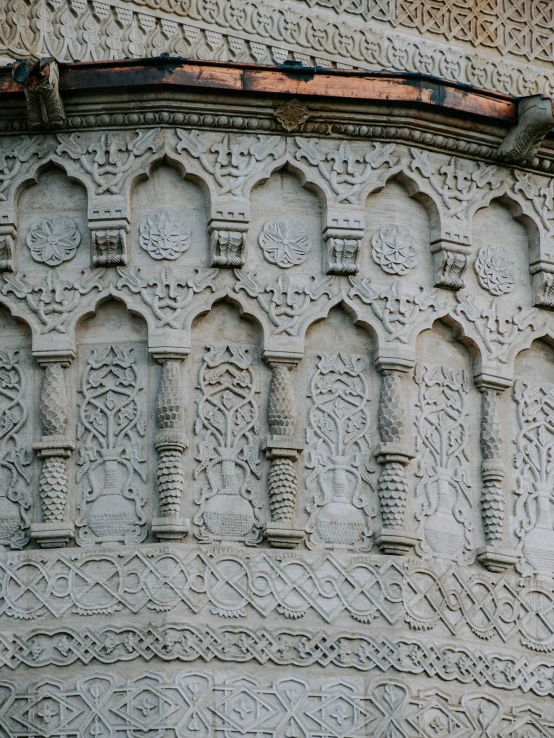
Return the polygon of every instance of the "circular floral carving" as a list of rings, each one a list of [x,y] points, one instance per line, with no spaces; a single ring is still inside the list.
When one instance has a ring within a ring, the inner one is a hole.
[[[482,247],[479,251],[474,264],[474,268],[480,285],[492,294],[497,296],[511,292],[515,284],[515,275],[513,269],[513,265],[505,258],[503,250],[501,246],[491,244]]]
[[[139,229],[139,240],[141,247],[147,251],[155,260],[166,259],[172,260],[176,259],[190,247],[190,228],[179,212],[175,210],[154,210],[141,223]]]
[[[372,243],[373,248],[372,253],[374,261],[386,272],[390,274],[402,275],[406,273],[416,265],[417,261],[414,238],[406,226],[392,224],[383,227],[373,236]]]
[[[308,235],[302,224],[298,221],[288,217],[269,219],[265,224],[259,238],[259,243],[267,260],[285,269],[304,262],[310,249],[310,245]]]
[[[69,218],[60,217],[49,219],[44,219],[34,228],[30,232],[27,237],[26,242],[35,261],[45,263],[50,266],[56,266],[71,259],[74,255],[81,241],[81,237],[76,222]]]

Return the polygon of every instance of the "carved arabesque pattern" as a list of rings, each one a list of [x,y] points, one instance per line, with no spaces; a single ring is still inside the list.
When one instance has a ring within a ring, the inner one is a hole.
[[[315,371],[310,382],[310,405],[307,431],[308,451],[307,468],[311,470],[305,482],[311,497],[306,508],[310,515],[307,526],[309,546],[317,548],[334,546],[367,550],[371,547],[371,518],[375,516],[374,504],[368,464],[371,446],[370,437],[369,386],[362,370],[364,357],[338,353],[334,354],[320,354]]]
[[[471,484],[469,477],[469,456],[468,397],[471,385],[467,372],[462,369],[456,369],[419,363],[416,367],[414,377],[418,390],[416,427],[417,431],[416,442],[419,481],[416,487],[416,494],[420,501],[420,509],[416,515],[424,537],[421,547],[424,556],[436,556],[455,559],[460,563],[470,563],[474,558],[471,513],[472,509]]]
[[[146,500],[139,480],[146,481],[145,459],[141,440],[145,432],[142,386],[132,348],[111,345],[105,348],[92,348],[82,375],[78,433],[79,445],[77,480],[78,484],[86,476],[89,485],[83,487],[77,523],[79,531],[77,539],[82,546],[105,540],[121,540],[128,543],[141,541],[146,534],[143,510]]]
[[[216,539],[242,540],[248,545],[255,545],[261,538],[261,521],[256,491],[251,487],[253,477],[260,478],[258,454],[259,408],[255,395],[258,390],[249,349],[231,345],[210,345],[205,353],[199,379],[200,394],[195,432],[199,437],[197,459],[199,463],[195,470],[195,478],[202,478],[203,484],[195,501],[199,508],[194,520],[199,527],[196,534],[199,540],[207,542]]]
[[[14,548],[22,548],[28,541],[30,523],[27,512],[31,506],[31,497],[29,491],[30,477],[28,467],[31,462],[29,450],[23,445],[21,434],[28,420],[28,408],[25,401],[26,387],[26,378],[19,361],[17,349],[0,351],[0,473],[2,480],[0,492],[0,544],[8,545]]]

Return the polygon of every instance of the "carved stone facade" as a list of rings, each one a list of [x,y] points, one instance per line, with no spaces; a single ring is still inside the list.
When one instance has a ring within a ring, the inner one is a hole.
[[[0,110],[0,735],[12,738],[359,738],[376,735],[385,738],[546,738],[554,735],[554,146],[550,137],[526,160],[499,156],[508,118],[491,113],[473,128],[460,108],[331,96],[319,98],[180,85],[137,85],[126,93],[98,84],[94,92],[77,90],[85,66],[60,67],[65,125],[32,130],[23,90]],[[44,3],[41,18],[69,27],[82,13],[92,49],[99,15],[142,27],[159,11],[166,33],[189,21],[174,4],[133,9],[131,3]],[[299,2],[296,13],[309,6],[333,17],[405,28],[411,22],[402,4]],[[226,23],[238,25],[243,3],[225,3]],[[86,37],[64,35],[67,54]],[[205,2],[201,12],[223,13],[223,4]],[[30,6],[18,0],[15,18]]]

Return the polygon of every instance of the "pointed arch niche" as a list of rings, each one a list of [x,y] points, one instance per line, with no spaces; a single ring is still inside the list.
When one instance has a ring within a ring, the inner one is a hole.
[[[540,339],[533,342],[530,348],[517,356],[515,363],[515,381],[512,393],[512,407],[511,420],[514,466],[513,471],[513,529],[520,558],[520,567],[523,573],[535,573],[540,577],[551,580],[554,566],[554,344],[551,339]]]
[[[130,314],[124,304],[110,299],[99,306],[95,315],[81,321],[77,328],[76,382],[77,386],[77,423],[75,483],[77,502],[75,517],[77,543],[84,545],[105,542],[134,543],[145,539],[146,523],[153,507],[153,450],[151,434],[154,424],[150,422],[153,406],[153,365],[147,351],[147,327],[142,318]]]
[[[220,301],[207,313],[194,321],[192,328],[192,350],[186,361],[187,387],[192,394],[186,398],[188,435],[191,440],[185,462],[185,489],[193,490],[193,508],[194,535],[201,543],[219,540],[238,541],[250,545],[261,542],[263,524],[268,518],[267,477],[268,463],[261,452],[263,440],[267,434],[267,404],[270,370],[262,360],[262,335],[254,323],[239,316],[238,309],[230,303]]]
[[[416,364],[414,372],[413,411],[416,455],[415,460],[414,510],[419,532],[422,537],[421,551],[425,557],[437,557],[470,564],[480,541],[479,509],[480,399],[473,382],[472,360],[468,349],[458,341],[456,327],[437,320],[430,329],[421,333],[416,343]]]
[[[379,377],[374,367],[375,342],[367,330],[354,325],[351,318],[341,306],[331,310],[327,318],[311,326],[306,333],[304,358],[302,364],[302,386],[297,387],[298,411],[302,426],[306,428],[306,447],[300,467],[300,508],[308,513],[307,528],[308,532],[307,545],[313,548],[342,548],[369,551],[373,529],[373,518],[377,509],[376,480],[370,472],[372,454],[378,440],[376,436],[379,389]]]
[[[27,325],[14,319],[5,306],[0,306],[0,545],[19,549],[29,542],[30,522],[40,518],[40,503],[38,491],[39,468],[32,447],[35,440],[40,437],[40,425],[37,411],[40,399],[41,370],[31,354],[31,331]]]
[[[148,175],[136,180],[131,190],[131,264],[148,266],[150,270],[169,264],[208,266],[208,243],[207,228],[209,209],[208,195],[201,185],[186,176],[177,168],[164,161],[155,165]]]
[[[72,269],[78,270],[90,267],[90,234],[87,217],[87,192],[81,184],[70,179],[63,170],[52,165],[41,171],[36,182],[32,182],[23,188],[19,195],[17,203],[18,235],[14,258],[14,271],[37,271],[43,274],[54,268],[62,266]]]
[[[376,279],[397,278],[404,277],[418,285],[431,286],[430,218],[423,204],[410,195],[407,186],[398,179],[393,177],[380,191],[369,195],[365,204],[365,218],[366,236],[360,257],[361,274],[372,274]]]
[[[247,259],[247,268],[275,279],[284,269],[289,276],[299,273],[319,275],[325,273],[323,265],[322,231],[323,227],[323,206],[322,201],[316,192],[303,186],[295,173],[286,169],[280,169],[272,174],[267,181],[253,188],[250,199],[251,222],[248,234]]]

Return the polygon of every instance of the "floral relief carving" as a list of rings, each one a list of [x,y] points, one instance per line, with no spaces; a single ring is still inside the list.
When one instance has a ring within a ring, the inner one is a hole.
[[[145,458],[141,440],[145,433],[146,424],[142,395],[144,391],[132,349],[113,345],[105,348],[93,348],[88,358],[81,381],[78,430],[78,467],[76,478],[78,485],[86,475],[87,483],[83,488],[76,526],[78,530],[77,540],[82,546],[104,541],[124,541],[128,543],[143,541],[146,533],[143,509],[147,499],[139,483],[146,480]]]
[[[247,349],[230,345],[212,346],[207,347],[200,373],[199,385],[200,395],[195,433],[199,437],[197,459],[199,463],[195,470],[195,478],[201,478],[203,483],[196,501],[200,508],[193,522],[199,526],[197,538],[205,543],[214,540],[238,540],[252,546],[261,540],[260,504],[252,485],[253,480],[260,477],[260,463],[258,459],[259,405],[256,399],[257,387],[251,356]]]
[[[467,446],[469,436],[468,415],[468,396],[470,389],[469,378],[466,371],[425,364],[417,364],[414,377],[418,390],[416,426],[417,430],[416,443],[419,482],[415,490],[421,505],[415,517],[419,520],[423,538],[421,548],[424,556],[436,556],[455,559],[460,563],[471,563],[474,558],[471,515],[472,503],[468,468],[470,459]]]
[[[364,357],[340,354],[320,354],[318,363],[310,384],[311,402],[307,432],[308,452],[307,468],[311,470],[305,482],[311,497],[306,509],[310,515],[307,526],[309,548],[337,547],[370,550],[371,520],[376,514],[375,506],[370,499],[373,494],[368,463],[371,447],[368,384],[362,370]]]
[[[75,221],[70,218],[59,217],[50,219],[45,218],[28,233],[26,241],[34,261],[45,263],[50,266],[56,266],[73,258],[81,241],[81,235]]]
[[[25,375],[19,362],[18,351],[0,351],[0,545],[6,545],[15,548],[22,548],[29,540],[29,523],[28,512],[31,505],[29,466],[31,462],[30,451],[22,445],[21,433],[27,422],[29,413],[26,399],[27,385]]]
[[[259,243],[267,260],[283,268],[289,268],[304,262],[311,247],[308,235],[301,222],[289,217],[272,218],[266,222],[259,237]]]
[[[513,264],[506,258],[504,249],[499,244],[492,244],[481,247],[474,264],[474,268],[478,278],[479,284],[493,295],[497,296],[511,292],[515,284],[515,274],[513,268]]]
[[[401,225],[392,224],[382,227],[372,238],[372,255],[375,262],[386,272],[390,274],[403,275],[416,266],[417,260],[415,245],[415,239],[407,227]]]
[[[190,248],[190,240],[191,228],[177,210],[158,209],[154,211],[144,218],[139,227],[139,242],[141,247],[157,260],[165,259],[174,260]]]

